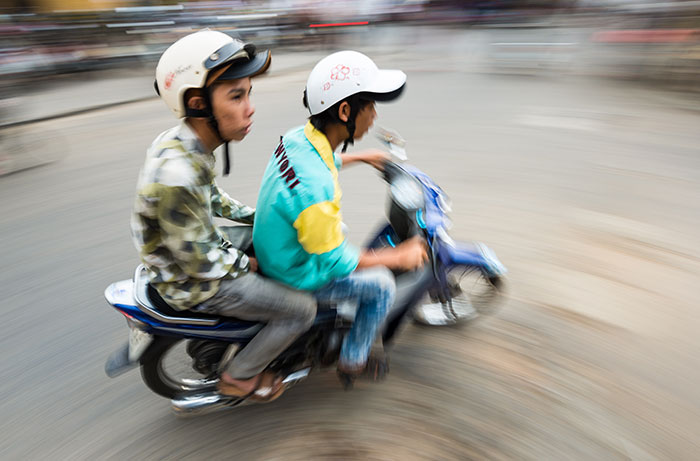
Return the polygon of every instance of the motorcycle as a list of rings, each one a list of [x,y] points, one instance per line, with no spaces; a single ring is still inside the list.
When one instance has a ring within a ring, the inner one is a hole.
[[[397,296],[382,330],[384,346],[390,345],[402,321],[413,316],[416,321],[429,324],[446,324],[471,319],[473,311],[483,312],[493,306],[499,294],[506,270],[493,252],[483,243],[457,243],[448,234],[450,205],[448,197],[430,177],[413,166],[387,160],[382,177],[389,186],[388,221],[370,241],[368,248],[393,246],[416,235],[424,238],[428,245],[429,261],[419,270],[396,273]],[[247,404],[246,400],[220,395],[216,388],[218,377],[239,349],[246,345],[263,326],[259,323],[172,309],[162,300],[155,289],[149,285],[146,266],[137,267],[133,280],[117,281],[105,289],[105,296],[110,305],[125,316],[130,330],[128,342],[110,355],[105,366],[106,375],[113,378],[139,365],[144,383],[155,393],[171,400],[173,410],[179,414],[198,414],[216,409]],[[356,309],[350,302],[333,305],[319,305],[313,326],[276,358],[267,368],[283,378],[283,383],[288,387],[306,378],[312,370],[333,366],[337,361],[343,339],[351,327]],[[404,141],[394,133],[382,130],[380,136],[395,157],[405,161]]]

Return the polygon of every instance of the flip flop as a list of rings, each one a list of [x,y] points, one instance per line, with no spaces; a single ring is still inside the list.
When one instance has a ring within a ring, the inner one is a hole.
[[[362,375],[367,377],[371,380],[375,382],[381,381],[385,379],[389,371],[389,365],[388,358],[385,356],[380,357],[370,355],[366,366],[363,371]]]
[[[217,389],[220,394],[229,397],[238,398],[244,400],[252,396],[260,389],[260,385],[263,379],[263,374],[259,374],[251,391],[245,391],[235,384],[226,382],[220,379],[217,385]]]

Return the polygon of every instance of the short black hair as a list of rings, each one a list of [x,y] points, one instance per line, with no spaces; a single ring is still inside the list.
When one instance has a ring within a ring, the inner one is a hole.
[[[339,118],[338,113],[340,105],[344,102],[348,102],[351,108],[356,110],[355,114],[357,114],[374,101],[369,94],[358,93],[350,96],[334,104],[330,107],[319,114],[311,115],[309,119],[314,128],[324,133],[325,133],[326,127],[331,123],[345,124]],[[306,92],[304,90],[303,103],[306,108],[308,108],[308,102]]]

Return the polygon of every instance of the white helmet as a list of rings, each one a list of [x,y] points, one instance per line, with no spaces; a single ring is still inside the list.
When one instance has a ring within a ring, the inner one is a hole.
[[[398,97],[406,82],[406,74],[399,70],[380,70],[372,60],[364,54],[354,51],[340,51],[323,58],[313,69],[307,81],[305,93],[305,103],[309,110],[311,115],[319,114],[332,106],[336,103],[358,93],[367,93],[369,99],[380,101],[388,101]]]
[[[178,118],[186,116],[188,111],[185,105],[184,97],[186,90],[194,88],[203,88],[209,85],[213,79],[226,80],[254,76],[266,71],[270,63],[270,52],[266,50],[256,55],[255,46],[235,39],[221,32],[208,30],[203,30],[188,35],[175,42],[162,54],[156,69],[156,91]]]

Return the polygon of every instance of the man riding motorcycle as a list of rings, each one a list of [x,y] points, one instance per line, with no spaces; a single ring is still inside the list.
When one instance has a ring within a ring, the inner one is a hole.
[[[247,346],[238,352],[221,376],[218,389],[222,394],[266,401],[276,398],[284,389],[278,378],[264,371],[268,364],[312,324],[316,311],[316,303],[310,295],[283,286],[256,273],[256,260],[245,253],[251,243],[255,211],[230,197],[216,185],[214,149],[224,144],[224,174],[228,174],[228,141],[242,141],[251,129],[254,107],[250,99],[251,78],[266,71],[270,63],[270,51],[257,52],[254,45],[236,40],[221,32],[203,30],[183,37],[168,48],[160,58],[156,71],[156,90],[169,108],[181,121],[179,125],[160,134],[148,149],[145,164],[141,172],[131,221],[132,235],[142,261],[148,267],[151,285],[168,305],[177,310],[190,310],[267,323]],[[215,216],[229,219],[249,226],[218,227],[214,221]]]
[[[350,382],[363,373],[379,378],[387,368],[381,345],[376,340],[378,331],[394,301],[396,286],[391,269],[410,270],[421,266],[427,258],[424,243],[416,238],[392,248],[360,251],[345,240],[340,209],[341,190],[338,181],[338,169],[360,160],[382,170],[386,155],[376,150],[361,152],[353,155],[345,153],[347,146],[365,135],[372,125],[376,116],[374,101],[389,101],[398,97],[404,88],[407,75],[397,70],[380,70],[369,57],[354,51],[344,51],[332,54],[319,62],[309,76],[304,95],[304,103],[311,115],[306,126],[292,129],[283,136],[266,169],[258,199],[253,237],[260,268],[266,275],[298,289],[311,291],[320,302],[356,301],[358,308],[353,326],[343,342],[338,363],[338,374],[344,383]],[[341,154],[333,153],[342,143],[343,147]]]

